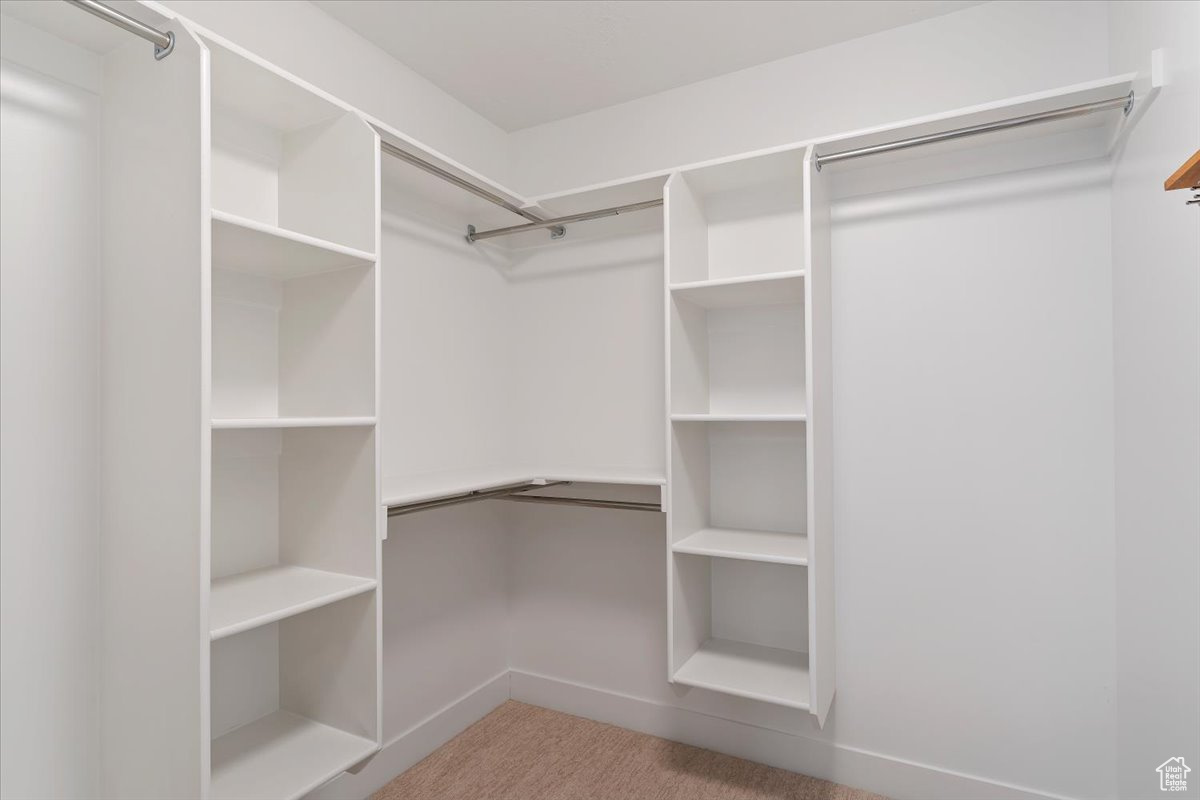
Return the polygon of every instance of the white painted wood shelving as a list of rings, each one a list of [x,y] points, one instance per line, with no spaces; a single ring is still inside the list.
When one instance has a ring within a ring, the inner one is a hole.
[[[832,641],[823,634],[832,627],[832,597],[814,599],[813,591],[832,578],[831,551],[817,545],[829,538],[828,493],[821,490],[830,466],[828,451],[819,446],[828,425],[829,341],[828,258],[813,257],[810,244],[828,235],[815,229],[805,189],[805,150],[799,149],[762,157],[730,161],[673,175],[666,186],[669,491],[669,678],[672,682],[813,712],[822,724],[833,694]]]
[[[212,730],[210,798],[297,798],[378,750],[381,735],[379,655],[380,649],[377,404],[378,296],[378,135],[358,115],[325,99],[245,54],[207,39],[211,62],[212,295],[211,300],[211,589],[208,595]]]

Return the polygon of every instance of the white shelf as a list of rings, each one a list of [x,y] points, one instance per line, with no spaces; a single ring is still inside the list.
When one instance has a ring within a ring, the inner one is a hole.
[[[664,486],[667,481],[661,471],[631,467],[598,467],[562,466],[538,472],[539,475],[549,481],[570,481],[576,483],[588,483],[622,485]]]
[[[212,213],[212,258],[214,267],[278,279],[284,279],[370,265],[376,261],[373,254],[214,209]]]
[[[810,706],[808,659],[805,653],[727,640],[710,638],[703,643],[698,650],[674,675],[674,682],[799,709],[807,710]]]
[[[673,552],[697,555],[803,566],[808,564],[808,540],[803,534],[717,528],[706,528],[689,535],[672,546]]]
[[[222,736],[212,742],[211,800],[293,800],[301,797],[376,751],[375,742],[345,732],[286,711],[277,711]]]
[[[213,429],[252,429],[285,428],[336,427],[366,427],[375,425],[377,421],[375,417],[365,416],[349,416],[345,417],[274,417],[252,418],[214,418],[211,423]]]
[[[231,576],[213,581],[210,598],[210,639],[216,640],[372,590],[376,587],[376,580],[296,566],[279,566]]]
[[[657,471],[635,468],[562,467],[547,469],[512,467],[492,467],[460,470],[454,470],[399,477],[383,477],[382,503],[386,506],[400,505],[490,489],[513,484],[534,482],[543,484],[548,482],[563,481],[620,485],[665,485],[665,477]]]
[[[704,308],[729,308],[778,305],[804,302],[804,270],[793,271],[751,275],[672,284],[670,288],[672,295]]]
[[[386,507],[446,497],[469,492],[496,488],[510,484],[528,482],[534,479],[533,474],[517,468],[507,467],[492,467],[458,470],[453,470],[397,477],[383,477],[382,502]]]
[[[752,413],[743,414],[719,413],[695,413],[691,414],[671,414],[671,420],[677,422],[804,422],[807,418],[806,413],[786,414],[774,414]]]

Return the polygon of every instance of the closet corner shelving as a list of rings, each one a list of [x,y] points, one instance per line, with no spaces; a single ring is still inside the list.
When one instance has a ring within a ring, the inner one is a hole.
[[[828,361],[813,349],[828,342],[828,312],[827,299],[814,294],[813,283],[823,287],[829,263],[813,263],[812,222],[805,179],[805,150],[795,149],[689,169],[671,176],[666,188],[666,288],[668,440],[669,679],[674,683],[813,712],[822,724],[832,695],[832,674],[812,670],[820,646],[832,650],[832,639],[818,634],[832,623],[832,609],[818,608],[812,594],[815,572],[832,575],[831,552],[815,548],[813,538],[828,538],[828,513],[813,514],[830,499],[816,491],[826,483],[828,464],[813,453],[815,421],[828,425],[825,407],[814,421],[814,402],[828,396]]]
[[[210,655],[211,798],[297,798],[376,752],[380,743],[380,555],[377,421],[379,272],[377,265],[379,217],[378,135],[359,115],[227,43],[205,38],[211,61],[211,376],[211,581],[207,612]]]

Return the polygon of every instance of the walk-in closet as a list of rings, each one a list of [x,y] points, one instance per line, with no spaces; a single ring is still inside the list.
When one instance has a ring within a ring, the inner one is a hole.
[[[1186,762],[1200,763],[1196,647],[1200,341],[1198,2],[1174,2],[496,2],[2,0],[2,41],[3,693],[1,798],[176,798],[191,800],[758,798],[1136,798],[1198,791]]]

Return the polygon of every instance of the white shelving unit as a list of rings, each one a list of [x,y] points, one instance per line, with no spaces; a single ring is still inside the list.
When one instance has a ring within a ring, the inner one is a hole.
[[[813,494],[813,472],[829,469],[827,462],[812,463],[812,396],[818,385],[829,383],[828,362],[812,354],[813,324],[827,325],[828,308],[813,309],[809,214],[804,200],[804,151],[786,151],[769,156],[732,161],[677,174],[666,184],[669,526],[669,679],[674,683],[813,712],[823,722],[831,689],[816,689],[810,664],[817,645],[809,576],[816,565],[811,534],[814,504],[828,501]]]
[[[205,40],[211,54],[212,96],[211,467],[210,589],[208,595],[211,757],[210,798],[297,798],[377,751],[380,741],[380,552],[377,418],[379,144],[376,132],[355,114],[229,45]]]

